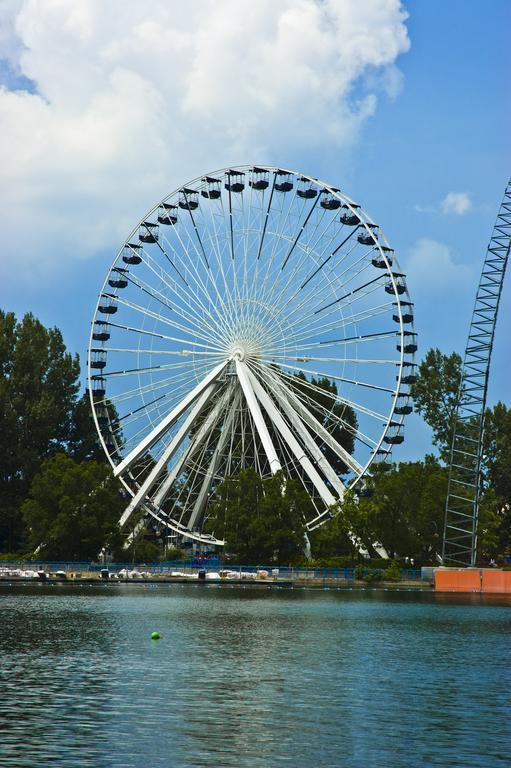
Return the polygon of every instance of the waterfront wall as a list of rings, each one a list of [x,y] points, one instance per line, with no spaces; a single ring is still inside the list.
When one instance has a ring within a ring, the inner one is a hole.
[[[435,591],[444,592],[470,592],[494,594],[511,594],[511,572],[493,568],[489,569],[470,568],[462,569],[451,569],[437,568],[434,573]]]
[[[274,578],[305,582],[320,581],[353,581],[368,574],[379,572],[384,573],[381,569],[362,569],[362,573],[356,573],[356,569],[352,567],[326,568],[311,568],[290,566],[222,564],[205,560],[200,562],[195,559],[186,561],[147,563],[112,563],[104,564],[94,563],[35,561],[0,561],[0,579],[5,578],[14,571],[19,571],[36,573],[41,570],[53,575],[60,573],[71,579],[90,578],[100,578],[102,569],[108,569],[110,574],[118,574],[122,571],[133,572],[156,578],[168,576],[176,572],[189,575],[196,574],[201,570],[216,572],[227,569],[231,572],[236,572],[240,577],[261,574],[266,574],[268,579]],[[420,569],[401,569],[401,580],[408,582],[432,582],[432,574],[425,575]]]

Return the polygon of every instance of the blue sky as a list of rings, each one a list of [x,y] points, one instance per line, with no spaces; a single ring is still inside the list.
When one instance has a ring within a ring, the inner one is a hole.
[[[1,307],[20,316],[30,310],[45,324],[61,328],[68,348],[85,359],[90,320],[104,275],[127,232],[160,197],[200,173],[237,163],[273,163],[324,178],[358,200],[382,227],[408,275],[420,341],[419,359],[430,346],[462,353],[482,261],[505,186],[511,174],[508,31],[511,27],[511,5],[505,0],[480,5],[473,0],[398,3],[394,0],[342,0],[251,3],[202,0],[192,11],[169,14],[166,3],[153,1],[152,14],[142,13],[137,2],[22,2],[9,0],[0,5],[0,180],[4,242],[0,253]],[[508,402],[511,289],[508,274],[498,323],[489,399]],[[429,431],[413,416],[396,459],[417,459],[430,449]]]

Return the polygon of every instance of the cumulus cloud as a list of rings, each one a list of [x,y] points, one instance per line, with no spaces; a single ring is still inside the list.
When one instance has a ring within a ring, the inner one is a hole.
[[[463,291],[473,284],[473,269],[469,265],[455,262],[450,249],[447,245],[432,239],[424,237],[419,239],[409,251],[404,263],[408,281],[412,294],[427,294],[433,302],[437,292],[443,292],[448,290],[451,294],[457,291]]]
[[[469,194],[465,192],[448,192],[448,193],[441,203],[441,209],[444,214],[451,214],[462,215],[468,212],[473,206]]]
[[[170,189],[204,171],[234,163],[286,159],[293,151],[331,146],[342,149],[353,145],[365,120],[375,112],[379,91],[395,95],[399,87],[398,56],[409,48],[404,11],[399,0],[227,0],[199,0],[193,3],[121,0],[4,0],[1,41],[10,66],[35,87],[26,91],[0,89],[0,171],[2,188],[9,194],[1,209],[4,259],[46,270],[60,261],[83,257],[116,245],[147,208]]]

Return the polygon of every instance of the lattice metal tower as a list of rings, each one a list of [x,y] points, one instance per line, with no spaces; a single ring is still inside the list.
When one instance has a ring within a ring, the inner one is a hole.
[[[507,186],[485,258],[476,297],[464,359],[462,378],[457,404],[452,445],[446,506],[442,556],[443,564],[473,566],[476,560],[478,516],[481,480],[482,446],[487,389],[497,315],[508,258],[511,246],[511,180]]]

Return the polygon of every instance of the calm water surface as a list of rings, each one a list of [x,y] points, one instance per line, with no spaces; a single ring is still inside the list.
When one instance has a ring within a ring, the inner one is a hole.
[[[298,768],[365,768],[511,766],[511,601],[495,598],[439,596],[409,592],[272,590],[191,586],[0,586],[0,767],[139,768],[163,766],[182,768],[269,768],[282,765]],[[159,642],[149,639],[153,629],[162,633]]]

